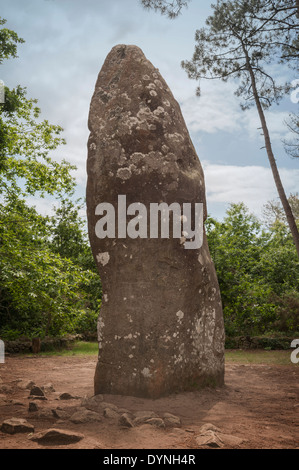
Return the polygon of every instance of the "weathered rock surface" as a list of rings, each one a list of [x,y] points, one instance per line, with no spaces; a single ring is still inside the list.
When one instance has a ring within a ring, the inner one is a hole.
[[[54,420],[54,417],[51,409],[49,408],[43,408],[39,410],[38,409],[37,417],[43,419],[47,420],[51,419]]]
[[[149,419],[154,418],[158,418],[158,415],[154,412],[144,410],[146,411],[142,411],[136,412],[134,414],[135,418],[134,421],[134,425],[138,426],[139,425],[143,424]]]
[[[103,400],[103,396],[101,395],[94,395],[96,396],[88,397],[84,397],[81,402],[81,406],[82,406],[92,411],[96,411],[96,412],[102,409]]]
[[[153,203],[179,204],[190,203],[194,212],[194,203],[204,203],[204,217],[206,212],[204,175],[177,102],[159,72],[145,57],[142,51],[136,46],[117,45],[110,51],[99,74],[90,106],[87,172],[88,176],[86,199],[90,242],[102,281],[103,301],[98,323],[99,357],[94,380],[95,393],[122,394],[155,398],[180,390],[194,390],[206,385],[222,385],[224,378],[224,333],[221,300],[214,266],[211,260],[205,233],[201,248],[186,250],[185,233],[179,238],[150,237],[149,216],[147,218],[144,233],[144,217],[134,226],[144,237],[131,238],[126,233],[126,225],[138,211],[127,217],[124,228],[118,228],[118,196],[125,195],[127,208],[131,203],[143,203],[149,215],[149,205]],[[113,238],[99,238],[95,231],[100,218],[95,209],[101,203],[110,203],[115,209],[116,230]]]
[[[195,439],[198,446],[199,447],[206,447],[204,446],[215,448],[220,448],[224,446],[223,442],[215,432],[211,430],[207,430],[207,431],[200,433]]]
[[[223,431],[211,423],[207,423],[201,426],[199,434],[195,438],[198,447],[208,447],[221,448],[225,446],[236,448],[240,446],[244,441],[242,438],[221,432]]]
[[[119,421],[120,426],[131,428],[134,427],[134,424],[131,418],[130,414],[126,413],[124,413],[120,416]]]
[[[119,419],[119,413],[116,411],[110,408],[106,407],[103,411],[103,415],[105,418],[114,419],[116,420]]]
[[[104,402],[104,401],[99,403],[99,407],[102,409],[106,409],[107,408],[112,410],[118,412],[119,409],[118,408],[115,404],[108,402]]]
[[[65,400],[78,399],[79,397],[71,395],[71,394],[67,392],[64,392],[60,394],[59,397],[60,400]]]
[[[35,412],[39,410],[39,409],[38,405],[34,402],[29,402],[28,411],[31,412]]]
[[[34,426],[28,422],[24,419],[18,418],[14,418],[13,416],[13,418],[5,420],[2,424],[0,430],[5,433],[12,434],[19,433],[34,432]]]
[[[52,412],[53,417],[57,419],[64,420],[68,419],[72,413],[67,409],[63,409],[63,408],[58,407],[56,408],[51,410]]]
[[[20,381],[18,381],[17,386],[22,389],[27,389],[31,390],[35,385],[35,383],[31,380],[26,380],[20,379]]]
[[[244,441],[244,439],[239,437],[228,434],[222,433],[218,435],[226,446],[232,446],[230,447],[236,448],[240,446]]]
[[[174,415],[170,413],[164,413],[163,417],[164,421],[166,427],[175,427],[177,428],[181,426],[181,421],[179,417]]]
[[[158,428],[165,428],[165,424],[163,420],[164,419],[158,418],[151,418],[147,420],[145,424],[149,424]]]
[[[45,395],[43,390],[39,387],[34,385],[35,386],[31,387],[30,392],[30,397],[33,396],[40,397],[44,397]]]
[[[79,441],[84,438],[83,434],[72,431],[60,429],[51,428],[51,429],[37,433],[29,438],[29,439],[37,442],[43,445],[66,445],[74,443]]]
[[[100,414],[93,411],[88,410],[85,408],[81,408],[75,412],[70,418],[70,421],[76,424],[80,424],[85,423],[98,421],[98,422],[102,421]]]

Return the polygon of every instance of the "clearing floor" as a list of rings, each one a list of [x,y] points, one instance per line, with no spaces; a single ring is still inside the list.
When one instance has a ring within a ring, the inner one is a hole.
[[[165,412],[174,414],[181,419],[181,428],[161,429],[149,424],[128,428],[120,426],[116,418],[102,416],[100,422],[73,423],[67,418],[80,407],[83,396],[93,396],[93,378],[97,360],[97,356],[51,356],[43,357],[37,356],[8,356],[4,365],[0,363],[0,425],[5,420],[13,417],[25,419],[35,427],[35,433],[53,427],[83,433],[84,437],[81,441],[68,445],[60,445],[59,448],[94,449],[194,449],[199,447],[197,437],[204,423],[211,423],[226,435],[233,436],[240,439],[225,442],[222,448],[265,449],[290,449],[299,448],[299,417],[298,390],[299,368],[295,365],[242,364],[226,360],[225,385],[221,388],[175,394],[156,400],[136,398],[127,396],[103,395],[104,401],[132,412],[150,410],[161,416]],[[29,439],[28,433],[8,434],[0,431],[0,449],[18,449],[53,448],[53,446],[43,446]],[[37,401],[39,412],[28,412],[29,390],[19,387],[27,381],[32,381],[41,388],[51,382],[55,390],[46,392],[47,400]],[[58,397],[65,391],[75,397],[68,400],[62,400]],[[62,412],[59,419],[50,413],[53,408]]]

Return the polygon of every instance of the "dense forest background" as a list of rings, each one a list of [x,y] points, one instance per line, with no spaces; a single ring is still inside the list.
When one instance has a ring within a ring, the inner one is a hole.
[[[79,215],[84,204],[84,200],[74,200],[76,182],[70,174],[75,168],[65,161],[58,163],[51,158],[51,152],[64,143],[62,128],[40,119],[40,110],[37,105],[37,100],[27,97],[26,88],[18,86],[14,89],[4,88],[5,100],[0,106],[0,338],[9,340],[22,336],[31,337],[59,336],[69,333],[94,333],[101,304],[101,284],[91,252],[87,235],[85,219]],[[264,335],[270,337],[285,335],[295,338],[299,333],[299,262],[291,232],[281,202],[269,201],[264,208],[264,216],[260,219],[253,215],[242,202],[230,205],[222,221],[215,220],[211,214],[204,222],[212,258],[215,264],[222,298],[225,326],[227,338]],[[17,45],[23,41],[15,32],[5,28],[5,19],[0,19],[0,66],[5,60],[17,58]],[[44,197],[50,195],[56,198],[57,203],[52,216],[44,216],[28,203],[28,196]],[[290,194],[287,199],[298,228],[299,220],[299,194]]]

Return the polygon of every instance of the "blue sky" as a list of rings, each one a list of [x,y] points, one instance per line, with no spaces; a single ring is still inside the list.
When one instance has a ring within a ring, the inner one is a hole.
[[[211,11],[209,0],[193,0],[178,19],[171,20],[153,11],[144,10],[139,0],[11,0],[1,7],[1,16],[7,20],[6,27],[16,31],[26,42],[18,47],[19,58],[7,61],[1,66],[0,77],[8,87],[13,87],[19,84],[27,87],[29,97],[37,98],[42,111],[42,117],[63,127],[67,144],[53,154],[57,159],[64,158],[77,166],[75,174],[78,185],[77,196],[85,196],[86,172],[86,146],[88,135],[87,121],[90,101],[98,73],[109,51],[117,44],[134,44],[140,47],[146,56],[160,71],[179,103],[198,156],[204,167],[208,212],[220,220],[231,202],[243,202],[259,216],[263,205],[269,200],[278,198],[265,150],[259,150],[264,144],[259,130],[260,126],[255,108],[241,112],[238,99],[234,95],[235,84],[215,81],[201,82],[201,98],[195,97],[196,82],[188,79],[186,73],[180,66],[181,61],[190,59],[193,55],[195,30],[203,26],[206,18]],[[299,161],[286,155],[280,140],[286,137],[286,128],[283,123],[289,112],[296,112],[299,106],[286,97],[280,106],[272,107],[266,114],[276,159],[287,195],[299,191]],[[41,212],[47,212],[51,206],[48,200],[31,199]],[[299,79],[294,73],[282,68],[276,69],[278,78]]]

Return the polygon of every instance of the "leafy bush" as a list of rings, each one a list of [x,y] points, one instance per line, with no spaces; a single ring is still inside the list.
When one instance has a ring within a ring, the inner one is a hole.
[[[206,229],[210,251],[216,268],[223,305],[225,328],[227,337],[243,335],[260,335],[270,331],[280,331],[288,333],[298,330],[299,304],[299,265],[298,260],[293,242],[286,226],[277,220],[268,230],[264,230],[260,221],[247,210],[246,205],[242,204],[232,204],[228,210],[223,222],[219,222],[209,217],[206,222]]]

